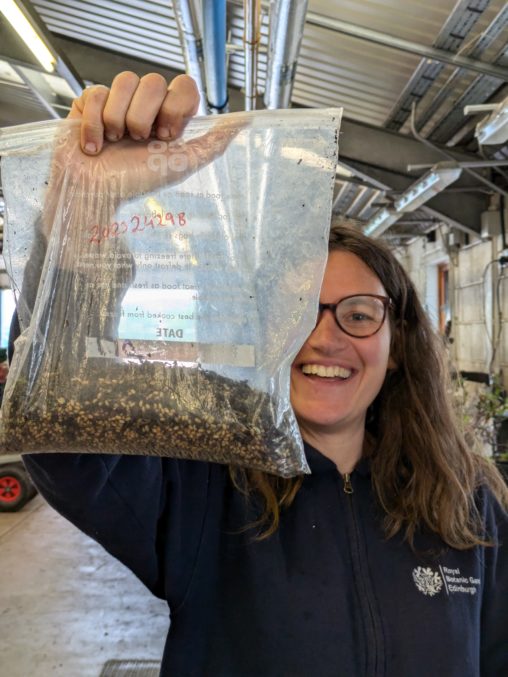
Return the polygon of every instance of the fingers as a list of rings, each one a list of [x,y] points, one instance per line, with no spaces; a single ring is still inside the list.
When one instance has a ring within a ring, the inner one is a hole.
[[[131,138],[135,140],[147,139],[150,135],[153,124],[164,100],[167,92],[167,82],[162,76],[156,73],[151,73],[141,78],[134,94],[126,115],[126,125],[129,131]]]
[[[109,89],[101,84],[90,88],[85,89],[80,98],[83,102],[77,105],[78,110],[81,109],[81,129],[80,134],[81,142],[81,146],[84,152],[93,155],[99,152],[103,145],[104,134],[103,113],[109,94]]]
[[[124,136],[126,129],[126,119],[128,111],[137,88],[140,82],[140,78],[134,73],[129,71],[124,71],[116,76],[113,81],[111,88],[103,113],[104,131],[106,139],[112,142],[117,141]]]
[[[157,136],[162,139],[172,138],[176,138],[181,135],[187,119],[196,114],[199,106],[200,98],[199,92],[195,82],[190,76],[184,75],[180,75],[173,80],[167,90],[167,92],[157,117],[155,126]]]
[[[181,75],[174,79],[168,89],[166,79],[160,74],[152,73],[139,78],[135,73],[125,71],[115,77],[110,89],[101,85],[92,86],[84,90],[80,97],[74,100],[69,117],[81,119],[81,148],[85,153],[93,155],[99,153],[103,146],[105,137],[110,142],[118,141],[127,133],[135,140],[148,139],[154,127],[156,135],[161,139],[176,138],[181,134],[188,118],[195,114],[199,105],[199,92],[193,79],[186,75]]]

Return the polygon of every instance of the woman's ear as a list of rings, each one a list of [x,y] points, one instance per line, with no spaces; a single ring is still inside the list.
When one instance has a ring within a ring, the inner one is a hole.
[[[397,325],[392,327],[392,331],[390,344],[390,348],[389,359],[387,365],[387,370],[391,370],[394,371],[398,369],[401,363],[401,359],[400,352],[402,339],[401,332],[401,327],[397,322]]]

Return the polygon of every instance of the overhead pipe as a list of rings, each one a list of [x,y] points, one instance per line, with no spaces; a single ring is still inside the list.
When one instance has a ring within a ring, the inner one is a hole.
[[[257,68],[258,50],[260,38],[261,0],[244,0],[244,36],[243,40],[244,44],[245,68],[245,111],[251,111],[256,109],[257,81]]]
[[[203,45],[193,0],[173,0],[173,7],[184,57],[186,73],[194,79],[198,88],[200,96],[200,103],[198,111],[200,115],[206,115],[208,111],[206,103],[206,97],[204,81]]]
[[[270,34],[267,79],[264,100],[265,106],[270,109],[290,107],[292,92],[307,10],[308,0],[271,0],[270,9]]]
[[[206,82],[207,101],[211,111],[215,113],[224,113],[228,111],[227,73],[226,64],[226,0],[203,0],[203,13],[204,59]]]

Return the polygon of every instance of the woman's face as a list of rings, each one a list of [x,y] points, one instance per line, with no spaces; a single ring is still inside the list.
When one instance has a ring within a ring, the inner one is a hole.
[[[337,325],[333,312],[325,310],[322,314],[319,322],[295,358],[291,371],[291,401],[303,435],[308,431],[314,439],[319,433],[328,435],[347,429],[364,427],[367,409],[381,389],[388,367],[393,365],[390,359],[390,324],[387,316],[380,330],[374,335],[364,338],[354,338],[344,333]],[[358,294],[374,294],[387,296],[386,290],[374,272],[358,256],[346,251],[332,251],[329,255],[320,296],[320,303],[336,303],[346,296]],[[310,365],[339,368],[339,375],[330,377],[303,373],[302,368]]]

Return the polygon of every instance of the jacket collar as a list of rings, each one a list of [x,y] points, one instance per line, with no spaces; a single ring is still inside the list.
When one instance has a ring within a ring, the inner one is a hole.
[[[304,448],[307,461],[312,474],[318,474],[328,472],[338,472],[337,468],[334,462],[327,457],[314,447],[304,441]],[[364,476],[370,475],[370,459],[366,457],[362,457],[355,467],[354,472]]]

